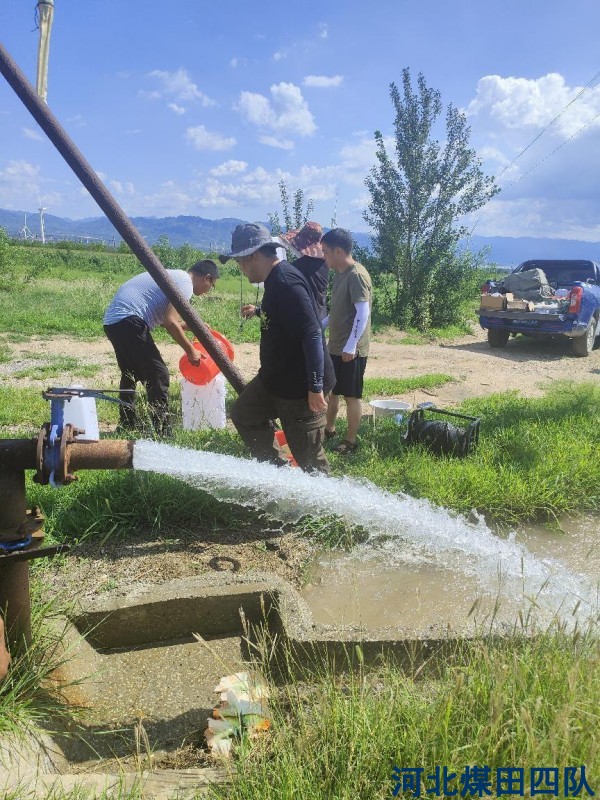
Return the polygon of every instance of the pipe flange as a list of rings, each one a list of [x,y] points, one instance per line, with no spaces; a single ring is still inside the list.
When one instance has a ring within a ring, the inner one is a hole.
[[[46,447],[48,440],[50,429],[49,423],[44,423],[41,428],[37,438],[36,457],[36,473],[33,478],[34,482],[43,485],[47,485],[49,482],[49,475],[46,474],[44,462],[44,456]]]
[[[82,431],[70,424],[65,424],[63,430],[60,445],[59,460],[61,473],[56,478],[56,483],[67,484],[78,480],[77,476],[69,472],[69,445],[73,443],[77,434]]]

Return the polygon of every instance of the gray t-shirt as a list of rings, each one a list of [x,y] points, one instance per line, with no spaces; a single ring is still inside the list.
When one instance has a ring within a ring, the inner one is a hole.
[[[362,302],[369,302],[369,307],[372,307],[372,289],[371,278],[365,267],[357,262],[342,272],[334,272],[332,286],[331,301],[329,317],[329,353],[340,357],[351,333],[356,311],[353,303]],[[370,315],[366,328],[359,340],[356,352],[357,357],[364,357],[368,355],[370,340],[371,320]]]
[[[149,273],[145,272],[132,278],[121,285],[107,309],[103,321],[103,325],[112,325],[128,317],[135,316],[141,318],[151,330],[158,326],[162,325],[170,301],[156,283]],[[193,293],[193,285],[191,276],[187,271],[169,269],[167,271],[185,298],[190,299]]]

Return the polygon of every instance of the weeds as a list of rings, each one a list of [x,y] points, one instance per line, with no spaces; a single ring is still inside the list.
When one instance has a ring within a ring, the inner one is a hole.
[[[529,768],[584,765],[591,788],[597,791],[600,778],[600,650],[597,637],[591,632],[570,635],[557,627],[533,639],[523,634],[503,641],[480,639],[458,645],[449,658],[420,671],[420,679],[397,668],[386,658],[379,668],[368,667],[361,661],[360,650],[348,654],[348,664],[339,671],[321,668],[311,673],[310,684],[297,680],[271,690],[272,734],[267,742],[251,742],[240,748],[231,786],[213,789],[214,797],[250,800],[267,797],[293,797],[302,800],[348,800],[358,797],[374,800],[391,796],[393,767],[423,768],[423,780],[440,765],[459,776],[467,765],[486,765],[494,776],[496,768],[510,766],[524,769],[529,779]],[[292,654],[287,655],[293,669],[299,666]],[[273,654],[262,666],[268,674]]]
[[[40,585],[34,582],[32,586],[32,642],[29,647],[12,653],[12,663],[7,676],[0,684],[0,736],[8,734],[19,736],[41,729],[48,731],[49,724],[60,726],[64,722],[72,720],[74,714],[63,701],[53,675],[65,662],[68,656],[63,643],[65,621],[60,619],[64,609],[56,598],[44,601],[40,595]]]

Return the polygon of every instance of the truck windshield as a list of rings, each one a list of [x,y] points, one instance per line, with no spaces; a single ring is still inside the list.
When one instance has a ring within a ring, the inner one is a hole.
[[[543,270],[550,284],[554,285],[563,284],[572,284],[576,282],[583,282],[596,279],[593,262],[585,260],[541,260],[539,261],[529,261],[525,262],[518,267],[516,271],[520,272],[537,268]]]

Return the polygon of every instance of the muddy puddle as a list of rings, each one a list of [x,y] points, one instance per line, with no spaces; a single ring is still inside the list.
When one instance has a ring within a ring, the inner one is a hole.
[[[393,542],[371,543],[350,553],[325,553],[316,558],[308,574],[308,582],[302,592],[316,623],[349,626],[369,631],[385,628],[426,634],[429,630],[469,633],[494,628],[508,629],[522,627],[524,622],[535,625],[546,625],[557,611],[563,618],[580,612],[583,604],[587,606],[586,617],[597,618],[600,575],[600,515],[562,519],[559,528],[539,524],[526,526],[514,532],[496,531],[500,538],[509,538],[522,545],[548,567],[548,572],[558,577],[565,571],[578,578],[585,591],[581,605],[573,592],[562,600],[553,587],[552,603],[546,603],[543,586],[531,598],[525,584],[513,579],[507,581],[499,565],[498,574],[481,580],[454,568],[446,568],[425,552]],[[478,536],[476,526],[472,536]]]

